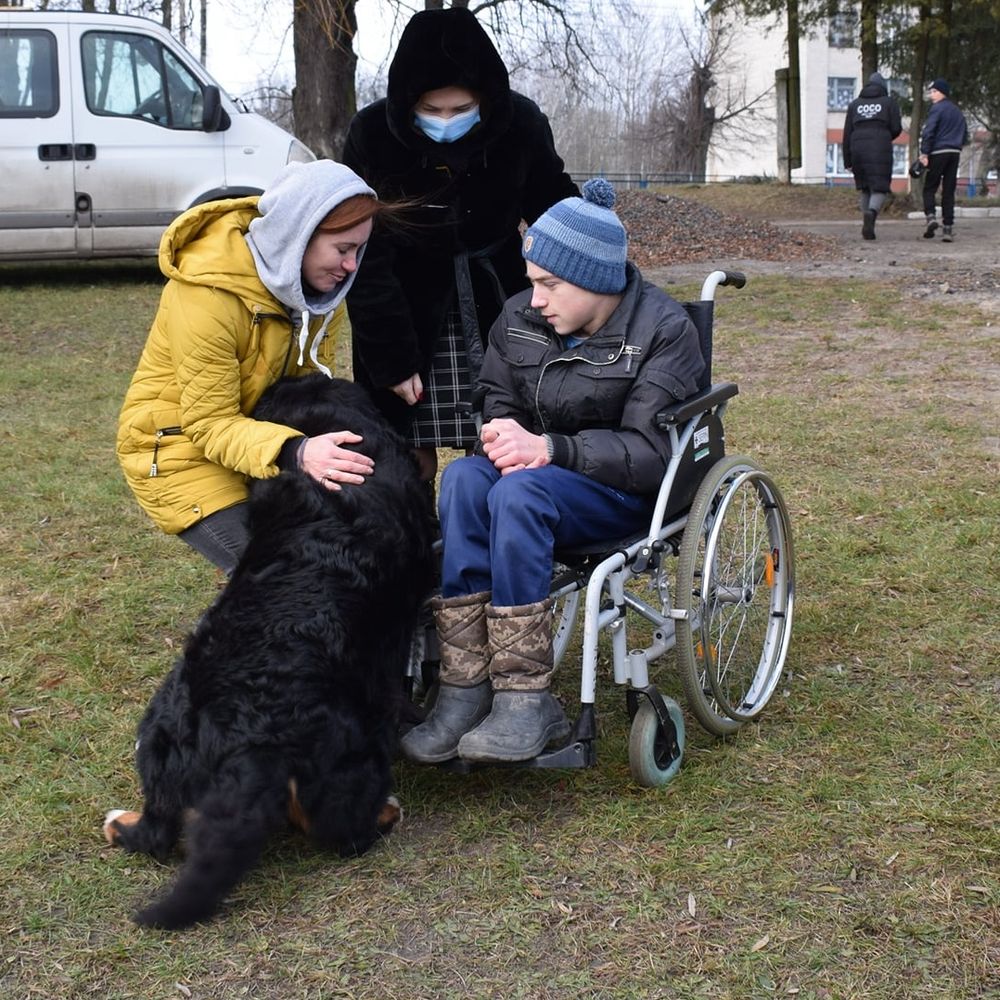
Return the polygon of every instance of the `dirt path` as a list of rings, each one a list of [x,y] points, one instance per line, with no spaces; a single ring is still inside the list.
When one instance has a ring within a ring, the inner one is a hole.
[[[862,278],[903,282],[914,296],[957,295],[1000,314],[1000,218],[961,218],[956,221],[954,243],[943,243],[939,236],[930,240],[922,238],[923,222],[914,219],[878,221],[876,241],[864,241],[860,238],[860,218],[856,221],[807,222],[778,220],[772,224],[790,232],[799,231],[830,237],[840,251],[827,259],[776,261],[737,259],[720,259],[643,268],[644,276],[657,283],[684,282],[702,279],[711,267],[742,270],[749,276],[756,274],[782,274],[799,277]]]

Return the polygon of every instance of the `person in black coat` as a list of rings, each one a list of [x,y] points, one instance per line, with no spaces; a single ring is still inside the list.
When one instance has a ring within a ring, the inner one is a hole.
[[[520,221],[530,223],[558,200],[579,194],[556,151],[548,120],[534,102],[510,89],[507,69],[484,29],[466,8],[418,11],[405,28],[389,70],[387,96],[359,111],[349,128],[342,158],[383,197],[413,203],[409,226],[374,235],[367,248],[364,277],[356,281],[347,300],[353,335],[354,378],[371,390],[384,414],[413,442],[425,479],[434,478],[437,446],[468,448],[475,442],[475,427],[462,411],[481,366],[484,337],[506,298],[527,286],[519,236]]]
[[[892,143],[902,130],[900,109],[895,97],[889,94],[884,78],[876,71],[848,108],[843,133],[843,162],[854,174],[856,188],[860,191],[859,206],[863,214],[862,237],[867,240],[875,240],[875,221],[891,188],[892,168]]]

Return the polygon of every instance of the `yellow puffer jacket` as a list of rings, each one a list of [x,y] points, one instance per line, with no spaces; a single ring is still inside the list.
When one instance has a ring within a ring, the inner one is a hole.
[[[244,236],[251,221],[258,216],[256,197],[204,204],[180,216],[166,231],[160,245],[159,264],[168,281],[120,415],[116,451],[128,483],[143,508],[165,532],[178,533],[211,514],[247,498],[246,477],[265,478],[278,474],[276,459],[283,444],[300,432],[282,425],[255,421],[248,416],[266,388],[284,374],[300,375],[315,369],[306,355],[301,366],[290,313],[261,283]],[[333,370],[336,339],[350,329],[343,303],[336,308],[319,347],[318,361]],[[316,336],[325,317],[310,320],[310,337]]]

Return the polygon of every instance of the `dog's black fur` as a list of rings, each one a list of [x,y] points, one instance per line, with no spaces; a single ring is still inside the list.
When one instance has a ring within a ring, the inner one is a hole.
[[[364,437],[355,448],[374,458],[375,473],[362,485],[330,491],[300,471],[250,484],[250,542],[231,579],[189,637],[183,654],[153,698],[139,728],[137,760],[145,801],[142,817],[131,826],[112,818],[107,825],[108,838],[128,849],[166,858],[185,827],[187,861],[168,895],[136,914],[139,924],[176,929],[208,918],[257,860],[269,836],[294,818],[318,844],[347,856],[365,851],[399,815],[386,812],[403,673],[420,606],[433,583],[430,500],[407,445],[382,420],[364,390],[350,382],[315,375],[281,380],[264,394],[253,417],[295,427],[309,435],[348,428]]]

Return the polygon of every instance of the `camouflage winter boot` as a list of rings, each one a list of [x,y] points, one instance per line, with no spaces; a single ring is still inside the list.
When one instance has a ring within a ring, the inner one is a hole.
[[[488,639],[485,607],[490,596],[488,592],[449,598],[435,598],[430,602],[438,633],[441,666],[436,700],[424,721],[405,734],[400,741],[400,750],[410,759],[424,763],[437,763],[456,757],[459,739],[490,712],[493,694],[489,676],[490,649]]]
[[[486,612],[490,645],[493,653],[490,669],[494,695],[491,712],[483,722],[460,739],[458,749],[459,756],[466,760],[508,762],[526,760],[538,755],[548,742],[568,736],[570,725],[561,706],[549,690],[553,666],[553,602],[550,598],[533,604],[509,607],[487,605]]]

